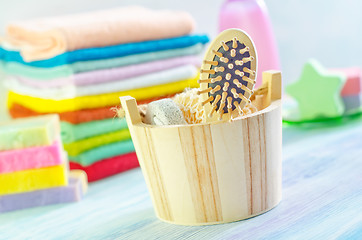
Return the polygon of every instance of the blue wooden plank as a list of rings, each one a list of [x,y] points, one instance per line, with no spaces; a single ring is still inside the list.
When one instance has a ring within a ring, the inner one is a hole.
[[[260,216],[243,221],[220,225],[191,227],[173,225],[159,221],[154,214],[151,201],[140,168],[91,184],[88,193],[84,199],[78,203],[23,210],[0,215],[0,239],[186,239],[342,239],[357,239],[362,237],[362,126],[360,122],[355,121],[344,125],[312,129],[290,128],[284,128],[283,133],[283,199],[280,205],[274,209]]]

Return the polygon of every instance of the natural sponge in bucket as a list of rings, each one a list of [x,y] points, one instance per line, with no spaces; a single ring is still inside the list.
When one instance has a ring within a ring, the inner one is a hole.
[[[190,124],[195,124],[204,122],[205,120],[204,108],[201,101],[200,95],[197,94],[199,89],[195,88],[191,89],[187,89],[183,92],[174,96],[173,100],[178,106],[182,112],[187,123]],[[251,103],[247,103],[240,114],[239,113],[239,117],[248,115],[249,114],[254,113],[258,111],[257,107],[255,106]]]
[[[159,100],[149,103],[147,107],[145,119],[145,123],[151,124],[154,125],[174,125],[187,124],[187,123],[184,118],[182,111],[180,109],[173,100],[169,98]]]

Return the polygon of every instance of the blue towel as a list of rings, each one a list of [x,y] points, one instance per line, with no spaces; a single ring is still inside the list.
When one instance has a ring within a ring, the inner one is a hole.
[[[167,39],[155,40],[142,42],[122,44],[118,45],[104,47],[81,49],[64,53],[56,56],[50,59],[30,62],[25,62],[18,51],[12,51],[0,48],[0,59],[6,62],[17,62],[29,66],[44,68],[50,68],[81,61],[95,60],[112,58],[144,53],[172,49],[188,47],[199,43],[206,44],[209,40],[208,35],[188,35],[190,36],[185,36]]]

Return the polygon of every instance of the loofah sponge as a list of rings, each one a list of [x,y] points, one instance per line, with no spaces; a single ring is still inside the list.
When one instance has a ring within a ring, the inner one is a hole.
[[[187,124],[184,117],[182,112],[178,106],[172,99],[168,98],[164,99],[163,99],[152,102],[148,104],[145,118],[145,123],[151,124],[154,125],[172,125]]]
[[[190,124],[194,124],[201,123],[203,122],[205,117],[204,113],[204,109],[202,105],[201,98],[197,93],[199,89],[194,88],[192,89],[187,89],[183,92],[174,96],[173,100],[178,106],[181,110],[187,123]],[[240,114],[240,116],[245,116],[252,113],[257,112],[258,110],[253,104],[249,103],[247,103]]]
[[[179,94],[176,95],[173,99],[174,101],[178,106],[182,112],[185,119],[187,123],[192,124],[196,123],[200,123],[203,121],[204,115],[204,109],[201,104],[200,99],[200,97],[197,93],[198,89],[194,88],[192,89],[187,89],[183,92]]]
[[[243,108],[241,116],[245,116],[256,112],[259,110],[251,103],[247,103],[245,107]]]

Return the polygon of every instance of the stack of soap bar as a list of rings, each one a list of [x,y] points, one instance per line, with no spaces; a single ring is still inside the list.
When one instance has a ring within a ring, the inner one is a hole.
[[[357,67],[353,67],[355,68],[334,69],[330,70],[334,72],[339,72],[345,75],[346,77],[346,82],[341,92],[342,99],[345,106],[345,112],[347,113],[359,110],[362,106],[361,81],[361,69]]]
[[[80,201],[86,192],[88,186],[87,177],[84,171],[78,170],[71,170],[69,176],[68,180],[69,184],[67,186],[51,188],[16,194],[12,194],[0,196],[0,213],[5,212],[23,209],[33,207],[45,206],[46,205],[64,203]]]
[[[68,186],[68,161],[61,142],[59,117],[56,115],[45,115],[45,116],[14,120],[8,122],[0,123],[0,211],[8,211],[21,208],[28,206],[36,206],[40,204],[46,204],[62,202],[79,199],[73,193],[77,192],[68,189],[74,189],[76,184],[71,182]],[[80,175],[74,178],[81,178],[84,180]]]
[[[20,119],[0,124],[0,195],[32,191],[47,188],[67,185],[67,171],[65,158],[63,155],[63,148],[60,142],[60,130],[59,117],[56,115],[49,115],[47,116],[37,117],[26,119]]]

